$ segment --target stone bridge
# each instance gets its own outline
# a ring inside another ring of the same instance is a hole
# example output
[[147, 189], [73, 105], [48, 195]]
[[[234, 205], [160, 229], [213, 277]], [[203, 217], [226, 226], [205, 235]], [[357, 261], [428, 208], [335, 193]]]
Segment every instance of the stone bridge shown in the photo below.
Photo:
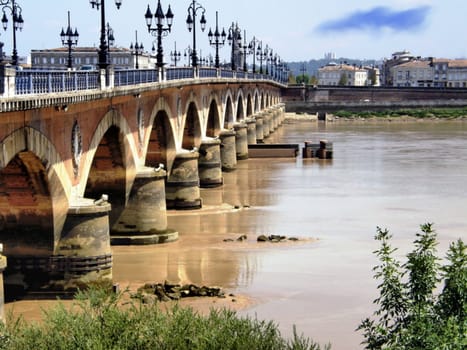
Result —
[[[178, 78], [180, 72], [170, 71], [145, 81], [128, 77], [136, 72], [126, 72], [127, 84], [115, 83], [125, 79], [111, 71], [97, 72], [83, 78], [82, 73], [42, 73], [35, 76], [4, 69], [2, 80], [3, 96], [0, 101], [0, 239], [9, 264], [4, 275], [6, 293], [12, 295], [26, 291], [50, 290], [71, 291], [91, 283], [111, 284], [112, 264], [111, 244], [144, 244], [167, 242], [177, 239], [178, 233], [167, 227], [166, 209], [195, 209], [203, 207], [199, 187], [214, 187], [223, 185], [222, 171], [235, 171], [237, 161], [248, 158], [248, 145], [263, 141], [281, 122], [284, 110], [281, 100], [282, 81], [268, 76], [216, 72], [203, 75], [193, 70], [190, 77]], [[96, 85], [79, 88], [82, 81], [97, 81]]]

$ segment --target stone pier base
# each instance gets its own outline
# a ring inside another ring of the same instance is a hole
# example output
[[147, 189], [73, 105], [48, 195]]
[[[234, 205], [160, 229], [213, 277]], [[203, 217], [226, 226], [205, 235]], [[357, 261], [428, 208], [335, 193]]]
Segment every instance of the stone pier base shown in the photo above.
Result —
[[136, 176], [127, 205], [116, 224], [112, 227], [111, 234], [111, 245], [138, 245], [164, 243], [174, 241], [178, 239], [178, 232], [167, 228], [167, 221], [166, 200], [165, 185], [166, 171], [159, 168], [157, 169], [146, 167], [139, 170]]
[[234, 125], [234, 129], [236, 133], [235, 139], [236, 147], [236, 156], [237, 160], [243, 160], [248, 159], [248, 147], [247, 128], [247, 124], [243, 123], [237, 123]]
[[166, 201], [168, 209], [200, 209], [202, 206], [202, 201], [200, 197], [200, 182], [198, 168], [199, 153], [194, 151], [184, 151], [176, 155], [170, 175], [168, 177], [166, 191]]
[[203, 188], [212, 188], [222, 186], [223, 182], [222, 172], [221, 155], [221, 140], [212, 138], [207, 138], [202, 141], [199, 152], [200, 154], [198, 165], [199, 169], [200, 185]]
[[266, 112], [264, 115], [263, 122], [263, 137], [266, 138], [270, 135], [271, 131], [271, 119], [272, 117], [270, 112]]
[[6, 257], [2, 256], [3, 248], [2, 244], [0, 244], [0, 322], [5, 322], [4, 311], [4, 293], [3, 276], [3, 272], [7, 266], [7, 262]]
[[220, 133], [219, 137], [221, 141], [221, 156], [222, 170], [227, 172], [235, 170], [237, 166], [236, 145], [236, 135], [235, 131], [231, 130], [224, 130]]
[[264, 139], [263, 122], [264, 124], [264, 114], [261, 113], [256, 116], [255, 115], [256, 123], [256, 143], [263, 143]]
[[256, 122], [255, 118], [249, 118], [246, 120], [247, 128], [247, 141], [248, 145], [256, 144], [257, 143], [256, 136]]

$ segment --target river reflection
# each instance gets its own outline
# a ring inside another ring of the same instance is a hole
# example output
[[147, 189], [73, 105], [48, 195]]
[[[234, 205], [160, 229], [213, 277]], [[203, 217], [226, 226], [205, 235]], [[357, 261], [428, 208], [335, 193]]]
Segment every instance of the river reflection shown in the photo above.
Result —
[[[204, 208], [199, 211], [178, 212], [168, 211], [168, 226], [179, 231], [181, 240], [172, 244], [144, 247], [114, 247], [114, 280], [124, 285], [166, 280], [223, 286], [259, 299], [259, 304], [242, 313], [278, 321], [284, 334], [290, 334], [294, 323], [299, 331], [321, 342], [331, 341], [334, 349], [358, 349], [361, 337], [353, 331], [361, 319], [371, 314], [376, 291], [371, 269], [375, 262], [371, 252], [376, 248], [373, 238], [376, 226], [387, 227], [395, 235], [394, 244], [400, 247], [399, 256], [404, 257], [421, 223], [434, 222], [440, 238], [439, 250], [444, 254], [449, 242], [467, 235], [467, 122], [428, 122], [407, 123], [339, 122], [335, 123], [299, 122], [284, 124], [266, 140], [270, 143], [298, 143], [303, 146], [304, 141], [327, 139], [333, 142], [334, 160], [296, 159], [251, 159], [239, 162], [236, 171], [224, 174], [224, 187], [201, 190]], [[318, 238], [318, 242], [293, 245], [260, 245], [254, 241], [259, 233]], [[248, 242], [223, 243], [226, 238], [236, 238], [242, 234], [248, 234]]]

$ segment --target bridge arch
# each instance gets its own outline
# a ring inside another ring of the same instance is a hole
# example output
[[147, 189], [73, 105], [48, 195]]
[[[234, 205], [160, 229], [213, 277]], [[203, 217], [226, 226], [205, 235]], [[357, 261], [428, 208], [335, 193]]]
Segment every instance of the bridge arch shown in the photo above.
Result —
[[246, 116], [249, 117], [254, 113], [253, 110], [253, 108], [252, 97], [250, 93], [247, 96], [247, 109]]
[[103, 194], [109, 195], [109, 201], [112, 205], [112, 209], [109, 215], [110, 228], [112, 227], [122, 212], [128, 199], [135, 176], [138, 160], [136, 156], [137, 152], [135, 142], [128, 124], [125, 118], [115, 110], [111, 110], [106, 114], [97, 127], [90, 143], [88, 152], [82, 174], [85, 177], [80, 181], [81, 185], [80, 193], [88, 198], [99, 198]]
[[245, 119], [244, 106], [244, 100], [243, 91], [241, 90], [238, 91], [237, 100], [237, 107], [236, 120], [237, 122], [241, 121]]
[[219, 104], [217, 99], [214, 95], [212, 98], [209, 106], [208, 117], [206, 125], [206, 136], [210, 137], [214, 137], [218, 136], [221, 130], [221, 123], [219, 109]]
[[2, 141], [0, 146], [3, 151], [0, 160], [0, 176], [2, 180], [0, 186], [0, 239], [5, 245], [5, 256], [50, 256], [56, 250], [69, 206], [69, 199], [72, 186], [65, 165], [52, 142], [40, 132], [30, 127], [25, 127], [17, 130]]
[[227, 129], [231, 129], [233, 126], [234, 121], [233, 106], [232, 97], [229, 93], [226, 97], [225, 107], [224, 122], [224, 128]]
[[182, 145], [181, 145], [183, 149], [187, 149], [189, 150], [195, 147], [199, 148], [201, 144], [201, 135], [202, 137], [201, 125], [197, 106], [195, 101], [191, 100], [188, 105], [186, 113], [185, 122], [183, 130]]

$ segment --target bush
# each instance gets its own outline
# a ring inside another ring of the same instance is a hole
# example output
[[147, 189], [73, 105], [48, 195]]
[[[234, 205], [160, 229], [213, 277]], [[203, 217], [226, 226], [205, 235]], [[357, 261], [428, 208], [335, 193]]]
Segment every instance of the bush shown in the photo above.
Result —
[[79, 292], [76, 297], [76, 305], [70, 310], [61, 305], [49, 311], [44, 311], [44, 321], [40, 324], [28, 324], [20, 319], [10, 320], [5, 327], [0, 325], [0, 349], [51, 349], [88, 349], [93, 350], [116, 349], [165, 349], [170, 350], [249, 349], [262, 349], [266, 350], [279, 349], [302, 350], [300, 349], [319, 350], [320, 346], [309, 339], [297, 334], [295, 330], [293, 338], [289, 340], [282, 338], [277, 326], [272, 322], [260, 321], [256, 319], [238, 317], [234, 311], [213, 309], [208, 316], [202, 316], [189, 308], [173, 307], [164, 311], [157, 305], [144, 305], [139, 302], [122, 303], [122, 295], [109, 293], [101, 289], [91, 289], [84, 292]]
[[[379, 296], [373, 303], [378, 306], [373, 319], [368, 318], [362, 321], [357, 330], [363, 331], [365, 349], [382, 349], [407, 350], [411, 349], [436, 350], [440, 349], [453, 350], [467, 349], [467, 255], [466, 246], [462, 240], [452, 243], [446, 257], [447, 265], [441, 266], [436, 255], [437, 240], [433, 225], [429, 223], [421, 226], [421, 233], [417, 233], [413, 251], [407, 255], [407, 262], [403, 265], [392, 256], [397, 249], [391, 247], [390, 242], [392, 237], [387, 230], [377, 228], [376, 240], [381, 243], [381, 247], [374, 252], [380, 263], [374, 269], [375, 279], [379, 280]], [[444, 286], [440, 294], [436, 295], [434, 291], [441, 281]]]

